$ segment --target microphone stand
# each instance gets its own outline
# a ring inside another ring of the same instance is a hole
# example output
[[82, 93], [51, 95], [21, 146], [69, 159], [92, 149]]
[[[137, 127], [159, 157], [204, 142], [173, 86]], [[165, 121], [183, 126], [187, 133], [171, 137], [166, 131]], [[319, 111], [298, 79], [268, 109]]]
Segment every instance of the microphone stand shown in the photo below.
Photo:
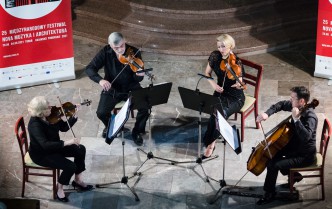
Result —
[[[201, 141], [202, 124], [201, 120], [202, 116], [201, 115], [204, 109], [207, 105], [208, 104], [210, 99], [204, 99], [197, 103], [199, 106], [198, 110], [196, 105], [196, 108], [188, 107], [187, 108], [193, 109], [197, 111], [199, 111], [198, 130], [199, 131], [198, 138], [198, 156], [196, 160], [194, 161], [190, 161], [174, 162], [173, 165], [175, 165], [185, 163], [196, 163], [196, 164], [193, 168], [195, 170], [196, 166], [200, 166], [204, 174], [206, 182], [209, 182], [210, 177], [207, 175], [202, 164], [203, 163], [214, 159], [220, 157], [217, 155], [211, 156], [205, 160], [202, 159], [201, 152]], [[206, 94], [200, 92], [198, 88], [198, 84], [202, 78], [210, 79], [214, 79], [211, 77], [209, 77], [202, 74], [197, 74], [202, 77], [198, 80], [194, 94], [195, 99], [191, 98], [187, 98], [187, 99], [188, 100], [193, 101], [190, 103], [195, 103], [195, 101], [194, 101], [197, 97], [201, 99], [201, 95], [202, 96]], [[188, 96], [190, 95], [190, 91], [191, 90], [185, 90], [189, 92], [184, 93]], [[180, 94], [183, 102], [184, 101], [187, 100], [186, 99], [182, 98], [183, 96], [180, 91]], [[205, 95], [209, 98], [215, 98], [211, 95]], [[185, 108], [187, 106], [184, 104]], [[180, 87], [179, 86], [179, 91], [180, 89]]]
[[198, 80], [195, 90], [197, 92], [199, 92], [198, 85], [201, 80], [203, 77], [202, 77]]

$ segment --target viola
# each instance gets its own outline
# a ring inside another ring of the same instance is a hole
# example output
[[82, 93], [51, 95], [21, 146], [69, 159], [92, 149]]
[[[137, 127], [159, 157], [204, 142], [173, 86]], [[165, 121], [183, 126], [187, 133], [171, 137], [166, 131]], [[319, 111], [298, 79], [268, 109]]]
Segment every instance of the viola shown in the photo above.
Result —
[[[258, 176], [264, 171], [267, 165], [268, 161], [272, 159], [279, 151], [287, 145], [293, 134], [292, 125], [291, 127], [290, 118], [293, 116], [289, 116], [275, 127], [268, 133], [269, 137], [262, 141], [253, 149], [251, 154], [247, 162], [247, 170]], [[319, 102], [317, 99], [313, 99], [312, 102], [304, 106], [300, 111], [301, 112], [310, 107], [314, 108], [318, 106]], [[271, 131], [273, 133], [270, 135]]]
[[236, 61], [236, 57], [235, 54], [231, 53], [230, 52], [229, 57], [227, 60], [227, 64], [225, 60], [222, 60], [220, 64], [220, 70], [224, 72], [226, 72], [226, 74], [229, 79], [238, 81], [243, 89], [247, 89], [247, 88], [244, 82], [239, 79], [240, 76], [242, 76], [242, 69], [241, 65], [238, 65]]
[[[151, 70], [152, 69], [144, 70], [144, 65], [143, 61], [139, 58], [135, 57], [135, 55], [132, 48], [129, 47], [126, 51], [125, 55], [119, 55], [118, 59], [121, 63], [125, 65], [129, 65], [132, 71], [136, 73], [137, 72], [144, 72], [151, 80], [156, 78], [155, 77], [155, 76], [147, 71]], [[139, 70], [140, 69], [142, 70]]]
[[[51, 107], [51, 113], [46, 119], [50, 124], [54, 124], [60, 121], [63, 116], [69, 117], [73, 116], [76, 112], [76, 109], [77, 105], [75, 105], [70, 102], [67, 102], [62, 104], [62, 107], [58, 107], [54, 106]], [[85, 101], [79, 104], [88, 106], [91, 104], [91, 100], [84, 100]]]

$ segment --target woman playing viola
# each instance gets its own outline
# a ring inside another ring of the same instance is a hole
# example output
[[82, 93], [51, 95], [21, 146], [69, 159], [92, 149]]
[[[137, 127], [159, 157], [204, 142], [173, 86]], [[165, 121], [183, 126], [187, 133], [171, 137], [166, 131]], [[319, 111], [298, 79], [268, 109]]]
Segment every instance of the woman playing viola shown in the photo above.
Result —
[[[236, 56], [232, 51], [235, 46], [235, 41], [229, 34], [223, 34], [217, 38], [217, 46], [218, 50], [212, 52], [209, 57], [207, 66], [205, 72], [205, 76], [211, 77], [212, 71], [217, 75], [217, 83], [213, 80], [208, 80], [210, 84], [214, 90], [214, 96], [219, 97], [221, 103], [223, 108], [223, 115], [226, 119], [232, 114], [237, 112], [241, 109], [244, 104], [245, 98], [243, 91], [242, 80], [243, 69], [242, 65]], [[211, 156], [215, 147], [215, 141], [218, 136], [217, 132], [215, 130], [215, 116], [212, 115], [210, 118], [207, 129], [204, 136], [203, 141], [206, 148], [205, 152], [201, 159], [207, 158]], [[233, 73], [229, 71], [233, 69]], [[234, 73], [236, 76], [235, 78]]]
[[[72, 176], [75, 174], [75, 178], [72, 182], [73, 186], [78, 188], [83, 191], [91, 190], [94, 186], [83, 183], [82, 173], [85, 169], [85, 158], [86, 150], [84, 146], [79, 144], [80, 139], [74, 138], [65, 141], [60, 140], [59, 131], [65, 132], [70, 129], [69, 125], [73, 126], [76, 122], [78, 118], [74, 116], [68, 119], [68, 123], [62, 120], [54, 124], [50, 124], [46, 119], [51, 113], [51, 107], [45, 97], [39, 96], [32, 99], [28, 106], [28, 110], [31, 116], [28, 126], [28, 130], [30, 138], [29, 154], [34, 163], [38, 164], [38, 165], [47, 167], [61, 169], [62, 173], [58, 179], [57, 192], [57, 199], [63, 202], [69, 202], [68, 198], [64, 195], [63, 185], [68, 185]], [[67, 157], [74, 157], [74, 162], [66, 158]]]

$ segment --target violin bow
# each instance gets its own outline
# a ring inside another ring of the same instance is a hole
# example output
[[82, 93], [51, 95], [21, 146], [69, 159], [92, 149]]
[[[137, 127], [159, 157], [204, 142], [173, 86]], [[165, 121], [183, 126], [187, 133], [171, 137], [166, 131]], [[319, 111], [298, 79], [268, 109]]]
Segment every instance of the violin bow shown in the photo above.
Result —
[[266, 141], [267, 135], [266, 135], [262, 125], [260, 121], [260, 126], [264, 135], [264, 139], [265, 145], [264, 145], [260, 142], [258, 143], [262, 145], [262, 146], [266, 146], [270, 157], [270, 159], [272, 159], [272, 155], [270, 151], [268, 143]]
[[[129, 61], [128, 63], [124, 65], [124, 66], [121, 70], [112, 81], [111, 84], [111, 86], [114, 82], [120, 75], [123, 71], [129, 64]], [[133, 56], [135, 57], [140, 50], [141, 52], [141, 48], [142, 48], [141, 46]], [[127, 51], [129, 49], [128, 47]]]
[[[129, 64], [129, 61], [128, 63], [124, 65], [124, 66], [121, 70], [112, 81], [111, 84], [111, 86], [114, 82], [120, 75], [123, 71]], [[118, 58], [119, 60], [119, 57]]]
[[237, 81], [238, 81], [241, 86], [242, 89], [245, 89], [245, 86], [241, 80], [240, 82], [240, 80], [233, 70], [227, 62], [225, 65], [228, 71], [229, 69], [230, 72], [236, 80]]
[[227, 73], [225, 70], [224, 78], [223, 79], [222, 88], [224, 88], [225, 80]]
[[70, 125], [64, 110], [62, 106], [62, 103], [58, 95], [57, 99], [58, 98], [60, 105], [61, 110], [65, 117], [66, 121], [66, 122], [72, 133], [74, 138], [76, 138], [76, 137], [73, 131], [71, 126]]

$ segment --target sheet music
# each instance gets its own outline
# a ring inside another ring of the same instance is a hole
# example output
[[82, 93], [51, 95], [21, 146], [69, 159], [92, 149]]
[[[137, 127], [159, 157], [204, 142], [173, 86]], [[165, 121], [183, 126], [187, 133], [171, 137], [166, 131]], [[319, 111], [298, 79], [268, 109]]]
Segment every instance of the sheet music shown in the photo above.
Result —
[[233, 150], [237, 150], [238, 149], [240, 145], [239, 138], [237, 134], [236, 128], [232, 127], [220, 113], [217, 109], [217, 117], [219, 132], [233, 149]]
[[119, 130], [121, 128], [128, 118], [129, 109], [130, 101], [130, 100], [129, 97], [121, 109], [115, 116], [112, 120], [112, 128], [111, 132], [108, 133], [109, 136], [114, 136]]

